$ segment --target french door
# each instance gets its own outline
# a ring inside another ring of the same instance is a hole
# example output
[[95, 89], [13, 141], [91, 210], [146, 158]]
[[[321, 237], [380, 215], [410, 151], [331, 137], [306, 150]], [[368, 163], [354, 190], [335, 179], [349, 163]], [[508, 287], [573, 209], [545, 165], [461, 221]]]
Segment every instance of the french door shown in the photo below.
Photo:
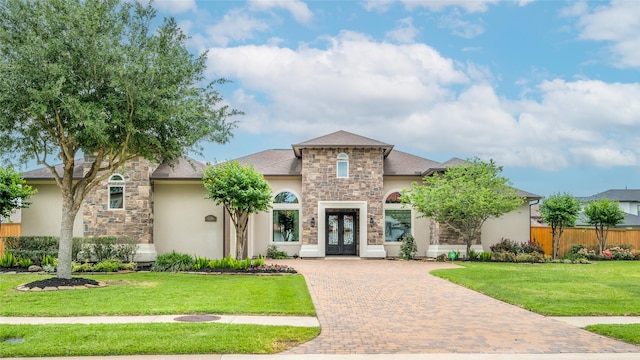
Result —
[[326, 212], [326, 255], [356, 255], [357, 223], [357, 214], [354, 212]]

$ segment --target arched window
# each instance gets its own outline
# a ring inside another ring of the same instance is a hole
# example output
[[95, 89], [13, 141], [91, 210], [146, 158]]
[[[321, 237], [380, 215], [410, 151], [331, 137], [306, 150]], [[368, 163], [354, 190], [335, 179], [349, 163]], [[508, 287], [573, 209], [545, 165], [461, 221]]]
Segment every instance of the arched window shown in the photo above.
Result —
[[402, 241], [402, 236], [405, 234], [409, 234], [413, 235], [412, 230], [412, 210], [409, 208], [403, 208], [403, 203], [402, 205], [400, 199], [402, 195], [400, 192], [396, 191], [387, 195], [384, 205], [385, 219], [385, 242], [398, 242]]
[[124, 199], [125, 181], [123, 176], [119, 174], [114, 174], [109, 177], [108, 184], [108, 210], [119, 210], [124, 209]]
[[349, 158], [347, 154], [345, 153], [340, 153], [337, 157], [337, 177], [340, 178], [348, 178], [349, 170]]
[[272, 236], [272, 242], [296, 242], [300, 241], [300, 204], [298, 198], [294, 193], [287, 191], [283, 191], [275, 195], [272, 212], [273, 229]]

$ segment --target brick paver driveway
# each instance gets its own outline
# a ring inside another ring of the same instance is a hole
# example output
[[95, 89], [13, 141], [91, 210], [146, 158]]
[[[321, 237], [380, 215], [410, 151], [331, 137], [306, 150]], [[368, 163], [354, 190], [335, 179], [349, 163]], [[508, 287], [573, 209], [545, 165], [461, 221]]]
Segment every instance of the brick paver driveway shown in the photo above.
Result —
[[322, 332], [316, 339], [288, 351], [293, 354], [398, 353], [589, 353], [640, 352], [640, 348], [593, 334], [579, 328], [513, 306], [429, 275], [429, 270], [454, 266], [449, 264], [382, 260], [288, 260], [281, 263], [291, 265], [304, 275], [316, 308]]

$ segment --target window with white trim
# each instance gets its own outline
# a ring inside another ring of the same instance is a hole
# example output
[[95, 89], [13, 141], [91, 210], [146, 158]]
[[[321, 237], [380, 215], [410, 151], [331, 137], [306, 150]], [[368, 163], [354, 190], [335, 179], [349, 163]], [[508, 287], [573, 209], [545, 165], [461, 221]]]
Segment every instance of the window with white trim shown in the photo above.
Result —
[[300, 204], [298, 198], [294, 193], [287, 191], [282, 191], [274, 197], [272, 213], [272, 242], [296, 242], [300, 241], [299, 237], [300, 231]]
[[384, 205], [385, 219], [385, 227], [384, 231], [385, 235], [385, 242], [402, 242], [402, 237], [406, 234], [412, 234], [412, 210], [404, 207], [400, 200], [401, 194], [400, 192], [393, 192], [386, 197]]
[[345, 153], [340, 153], [337, 157], [337, 177], [340, 178], [348, 178], [349, 176], [349, 158], [347, 154]]
[[124, 209], [124, 201], [125, 181], [123, 176], [119, 174], [114, 174], [109, 177], [108, 184], [108, 210], [120, 210]]

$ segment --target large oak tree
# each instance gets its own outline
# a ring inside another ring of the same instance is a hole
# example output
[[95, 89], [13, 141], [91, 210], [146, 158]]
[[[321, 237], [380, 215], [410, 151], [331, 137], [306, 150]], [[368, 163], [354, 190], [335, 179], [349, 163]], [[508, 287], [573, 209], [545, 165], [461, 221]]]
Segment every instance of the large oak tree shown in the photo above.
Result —
[[[201, 140], [223, 143], [228, 140], [234, 124], [228, 117], [238, 112], [223, 105], [221, 96], [213, 86], [225, 82], [224, 78], [208, 84], [204, 77], [206, 54], [193, 55], [186, 48], [187, 38], [171, 17], [159, 22], [155, 20], [156, 12], [150, 5], [117, 0], [0, 0], [0, 132], [0, 154], [25, 162], [33, 159], [50, 170], [62, 194], [62, 212], [58, 269], [58, 278], [71, 278], [71, 244], [74, 219], [87, 193], [116, 169], [132, 158], [140, 156], [155, 161], [170, 161], [191, 151], [199, 151]], [[82, 178], [74, 181], [73, 173], [77, 157], [84, 153], [95, 159]], [[53, 166], [62, 161], [62, 170], [59, 174]]]

